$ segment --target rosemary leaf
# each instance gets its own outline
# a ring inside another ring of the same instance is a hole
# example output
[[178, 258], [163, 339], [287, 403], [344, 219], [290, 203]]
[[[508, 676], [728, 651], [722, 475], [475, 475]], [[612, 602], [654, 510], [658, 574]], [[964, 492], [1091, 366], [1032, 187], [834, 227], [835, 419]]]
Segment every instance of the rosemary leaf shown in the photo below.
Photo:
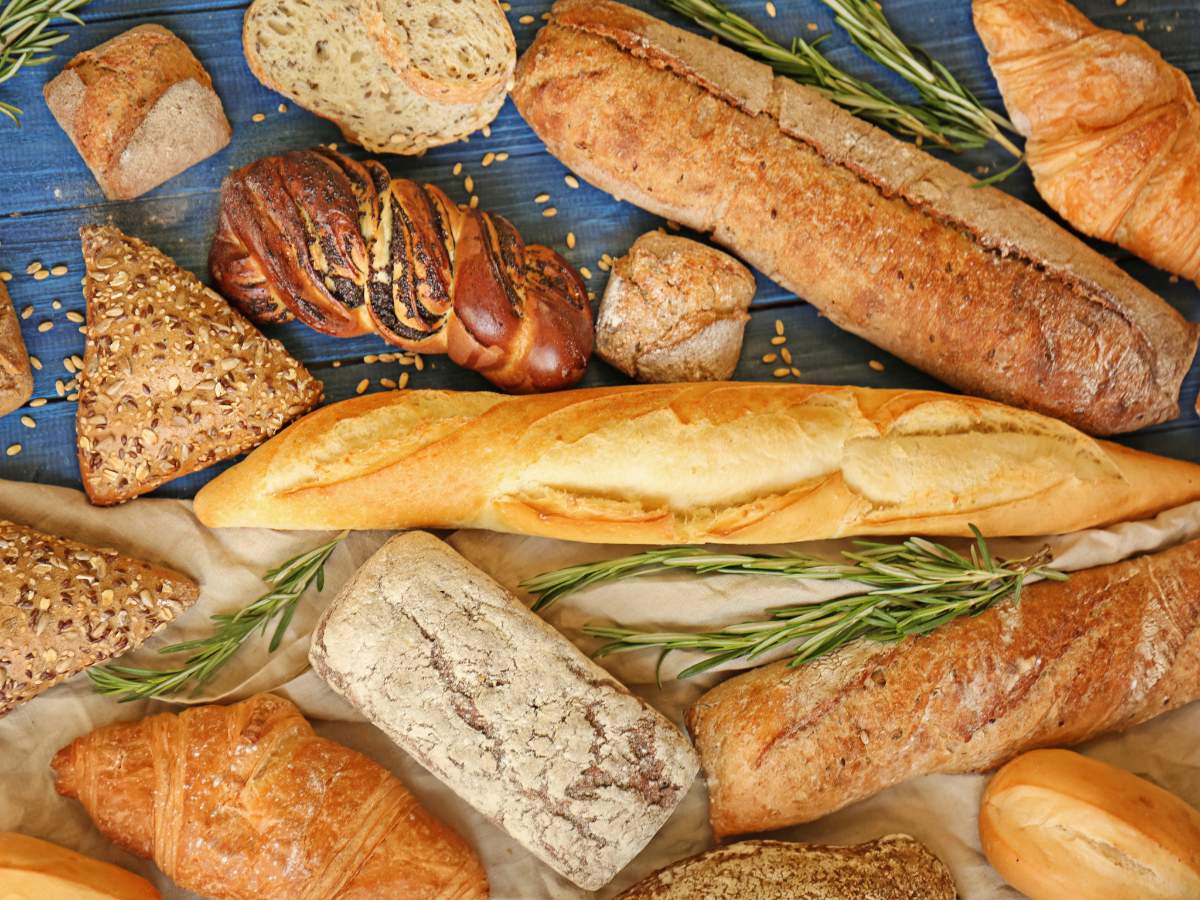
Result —
[[[55, 57], [49, 51], [67, 39], [67, 35], [49, 29], [56, 19], [83, 26], [83, 21], [74, 11], [86, 5], [91, 0], [11, 0], [0, 13], [0, 83], [4, 83], [16, 75], [23, 67], [41, 65], [49, 62]], [[22, 110], [11, 103], [0, 101], [0, 115], [6, 116], [19, 126]]]
[[157, 697], [177, 693], [189, 685], [197, 689], [209, 680], [237, 651], [256, 629], [264, 635], [273, 618], [279, 617], [269, 647], [271, 653], [277, 649], [294, 615], [300, 598], [313, 583], [320, 592], [324, 583], [324, 566], [335, 548], [348, 534], [344, 532], [331, 541], [288, 560], [265, 575], [264, 580], [273, 588], [234, 614], [218, 614], [211, 617], [216, 627], [211, 635], [163, 647], [159, 652], [166, 655], [190, 654], [181, 666], [173, 669], [159, 670], [131, 667], [117, 664], [90, 669], [88, 673], [96, 690], [124, 702]]

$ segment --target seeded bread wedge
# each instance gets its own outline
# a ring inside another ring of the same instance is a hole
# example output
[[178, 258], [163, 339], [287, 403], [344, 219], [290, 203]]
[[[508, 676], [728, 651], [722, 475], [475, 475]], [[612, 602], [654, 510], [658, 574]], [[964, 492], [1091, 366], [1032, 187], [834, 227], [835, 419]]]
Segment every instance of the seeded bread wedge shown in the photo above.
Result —
[[6, 521], [0, 521], [0, 716], [87, 667], [104, 662], [137, 647], [161, 627], [175, 619], [198, 599], [198, 587], [192, 580], [169, 569], [143, 562], [109, 549], [97, 549]]
[[379, 45], [371, 38], [360, 15], [359, 0], [255, 0], [246, 13], [243, 31], [244, 54], [251, 71], [264, 85], [287, 96], [310, 111], [336, 123], [347, 139], [373, 152], [417, 155], [434, 146], [452, 143], [493, 121], [504, 101], [508, 82], [502, 82], [483, 98], [470, 103], [446, 103], [416, 92], [390, 65]]
[[87, 273], [84, 288], [88, 328], [77, 415], [77, 445], [83, 484], [92, 503], [105, 506], [123, 502], [173, 479], [204, 468], [254, 447], [321, 402], [322, 385], [276, 341], [267, 339], [216, 294], [158, 250], [109, 226], [87, 226], [80, 230]]
[[493, 95], [497, 88], [507, 88], [512, 78], [516, 60], [515, 38], [498, 0], [457, 0], [453, 3], [433, 0], [360, 0], [361, 15], [368, 31], [383, 50], [386, 58], [398, 75], [419, 94], [444, 102], [468, 103], [481, 101]]
[[0, 282], [0, 416], [6, 415], [24, 404], [32, 395], [33, 381], [29, 358], [21, 334], [20, 323], [3, 282]]

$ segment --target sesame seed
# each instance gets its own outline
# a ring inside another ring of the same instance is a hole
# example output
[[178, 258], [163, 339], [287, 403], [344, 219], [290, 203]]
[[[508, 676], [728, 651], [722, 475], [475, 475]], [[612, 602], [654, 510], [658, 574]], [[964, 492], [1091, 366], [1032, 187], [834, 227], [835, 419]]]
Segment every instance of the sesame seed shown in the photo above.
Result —
[[480, 164], [485, 168], [490, 166], [495, 161], [496, 153], [488, 151], [483, 157]]
[[0, 281], [7, 282], [11, 282], [13, 277], [12, 272], [5, 270], [0, 272]]
[[64, 382], [60, 379], [56, 379], [55, 384], [56, 393], [60, 397], [64, 396], [66, 392], [66, 388]]
[[783, 336], [776, 336], [771, 339], [770, 343], [775, 346], [779, 346], [785, 344], [787, 339]]
[[579, 269], [580, 274], [586, 279], [590, 279], [593, 277], [593, 273], [586, 266]]
[[50, 331], [54, 327], [53, 322], [49, 321], [44, 321], [39, 324], [37, 329], [39, 333], [44, 333]]
[[767, 2], [765, 5], [766, 12], [769, 17], [774, 18], [777, 16], [777, 11], [774, 2]]
[[789, 370], [792, 376], [797, 378], [801, 376], [801, 371], [797, 368], [793, 367]]
[[62, 363], [65, 370], [73, 375], [75, 371], [74, 364], [70, 357], [68, 357], [63, 359]]
[[540, 193], [534, 197], [534, 202], [538, 204], [542, 204], [548, 202], [550, 199], [550, 193]]
[[771, 364], [777, 361], [778, 357], [777, 353], [769, 353], [762, 356], [761, 360], [763, 364]]
[[468, 194], [473, 193], [474, 189], [474, 185], [473, 176], [467, 175], [464, 180], [464, 188]]
[[792, 361], [792, 356], [790, 352], [787, 347], [782, 347], [780, 351], [780, 355], [784, 362], [791, 365]]
[[463, 164], [461, 162], [457, 162], [454, 166], [452, 170], [452, 174], [457, 177], [461, 174], [463, 168]]
[[395, 389], [396, 385], [395, 380], [386, 377], [380, 379], [380, 385], [385, 388], [391, 389]]
[[41, 370], [43, 366], [40, 360], [37, 356], [31, 355], [29, 357], [31, 366], [36, 370]]
[[23, 415], [20, 419], [21, 424], [30, 429], [36, 428], [36, 422], [32, 416], [27, 415]]
[[423, 358], [418, 354], [414, 354], [413, 363], [417, 371], [423, 371], [424, 365]]
[[22, 444], [16, 443], [9, 446], [6, 451], [7, 455], [11, 457], [19, 454], [22, 450]]
[[42, 281], [47, 279], [50, 275], [49, 270], [41, 269], [36, 271], [33, 275], [35, 281]]
[[492, 135], [492, 131], [490, 125], [484, 125], [481, 130], [482, 136], [489, 139]]
[[470, 208], [474, 209], [478, 207], [479, 203], [479, 199], [477, 195], [472, 195], [469, 204]]
[[334, 368], [340, 368], [342, 364], [342, 363], [339, 359], [338, 361], [334, 361], [331, 363], [331, 367]]
[[26, 274], [31, 275], [42, 269], [42, 263], [35, 260], [28, 265], [26, 269]]
[[818, 29], [818, 25], [815, 23], [808, 23], [806, 27], [808, 31], [812, 32], [816, 32]]
[[356, 387], [356, 393], [361, 395], [368, 389], [369, 385], [369, 379], [364, 378], [360, 381]]
[[284, 103], [280, 103], [277, 108], [277, 111], [281, 114], [288, 112], [288, 106]]
[[518, 20], [519, 24], [526, 25], [532, 24], [535, 20], [534, 16], [530, 15], [522, 15]]
[[82, 372], [84, 367], [82, 358], [76, 354], [71, 356], [71, 359], [77, 371]]
[[566, 239], [566, 243], [569, 249], [574, 249], [576, 246], [576, 238], [574, 232], [568, 232]]
[[374, 354], [369, 354], [363, 357], [363, 362], [367, 364], [371, 364], [375, 363], [379, 361], [379, 357]]
[[81, 324], [85, 321], [84, 317], [79, 311], [68, 311], [66, 314], [66, 318], [73, 323]]
[[548, 207], [543, 210], [543, 216], [547, 218], [551, 218], [556, 216], [558, 211], [556, 207]]
[[574, 189], [578, 189], [580, 186], [578, 179], [573, 176], [574, 175], [569, 175], [564, 176], [564, 181], [569, 188]]
[[61, 300], [55, 298], [52, 302], [52, 309], [56, 311], [61, 310], [62, 306]]
[[47, 404], [47, 400], [44, 398], [38, 398], [30, 401], [28, 405], [32, 408], [39, 408]]
[[603, 271], [607, 271], [611, 268], [611, 264], [603, 257], [598, 261], [597, 266]]
[[781, 319], [775, 319], [775, 330], [776, 334], [782, 336], [785, 332], [784, 325]]
[[886, 369], [883, 363], [877, 360], [870, 360], [868, 364], [871, 369], [878, 372], [882, 372]]
[[26, 320], [30, 318], [34, 311], [34, 307], [31, 305], [24, 308], [21, 314], [21, 318]]
[[410, 374], [407, 372], [403, 372], [400, 376], [398, 383], [398, 389], [405, 389], [409, 382]]
[[511, 12], [511, 3], [507, 2], [502, 2], [501, 5], [502, 10], [506, 12]]
[[785, 367], [779, 367], [781, 368], [776, 368], [773, 372], [774, 377], [778, 378], [782, 378], [787, 377], [789, 373], [789, 369]]
[[79, 398], [79, 392], [74, 392], [67, 395], [66, 398], [69, 401], [77, 401]]
[[260, 123], [266, 120], [266, 116], [262, 113], [257, 113], [252, 116], [252, 121], [256, 123]]
[[510, 157], [509, 153], [505, 151], [501, 151], [496, 154], [496, 160], [499, 162], [507, 161]]
[[68, 271], [68, 266], [61, 264], [52, 267], [50, 270], [51, 275], [58, 277], [66, 275]]

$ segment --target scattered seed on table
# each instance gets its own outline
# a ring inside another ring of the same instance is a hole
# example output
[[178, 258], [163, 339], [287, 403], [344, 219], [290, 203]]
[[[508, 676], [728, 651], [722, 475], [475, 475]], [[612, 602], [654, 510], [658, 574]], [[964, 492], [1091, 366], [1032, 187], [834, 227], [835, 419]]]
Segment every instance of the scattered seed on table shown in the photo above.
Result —
[[50, 272], [44, 269], [40, 269], [33, 274], [34, 280], [39, 282], [45, 280], [50, 277]]
[[550, 193], [540, 193], [534, 197], [534, 202], [538, 204], [544, 204], [550, 200]]
[[84, 367], [82, 358], [78, 354], [74, 354], [70, 357], [77, 371], [78, 372], [82, 372]]
[[23, 415], [20, 419], [21, 424], [30, 429], [36, 428], [36, 422], [32, 416], [27, 415]]
[[779, 367], [781, 368], [776, 368], [773, 372], [774, 377], [778, 378], [782, 378], [787, 377], [789, 373], [789, 369], [785, 367]]
[[813, 32], [818, 31], [818, 25], [815, 23], [808, 23], [806, 27], [808, 31]]
[[34, 307], [31, 305], [24, 308], [21, 313], [21, 318], [26, 320], [30, 318], [34, 311]]
[[874, 360], [870, 360], [868, 364], [871, 369], [878, 372], [882, 372], [886, 369], [882, 362], [872, 359]]
[[66, 371], [72, 374], [75, 372], [74, 364], [70, 357], [65, 357], [62, 361], [63, 366]]
[[765, 5], [766, 12], [769, 17], [774, 18], [777, 16], [777, 11], [774, 3], [768, 1]]
[[56, 311], [61, 310], [62, 306], [61, 300], [55, 298], [52, 302], [52, 309]]
[[505, 151], [501, 151], [496, 154], [496, 162], [502, 162], [507, 161], [510, 157], [509, 153]]
[[79, 392], [72, 392], [67, 395], [66, 398], [69, 401], [77, 401], [79, 398]]
[[418, 354], [414, 354], [413, 359], [413, 363], [417, 371], [423, 371], [424, 365], [423, 358]]
[[380, 378], [380, 385], [385, 388], [390, 389], [396, 389], [396, 382], [392, 379], [384, 377], [385, 378]]
[[547, 218], [551, 218], [556, 216], [558, 211], [556, 207], [548, 207], [543, 210], [543, 216]]
[[481, 161], [481, 165], [486, 168], [493, 164], [496, 158], [496, 153], [489, 151], [483, 157]]
[[66, 275], [68, 271], [68, 266], [61, 264], [52, 267], [50, 270], [51, 276], [60, 277]]
[[569, 249], [574, 249], [576, 246], [576, 238], [573, 232], [568, 232], [566, 239], [566, 244]]
[[775, 346], [779, 346], [786, 343], [786, 337], [781, 335], [777, 335], [771, 339], [770, 343]]
[[456, 177], [460, 175], [464, 166], [461, 162], [456, 162], [452, 170], [452, 175]]
[[42, 368], [42, 364], [40, 360], [37, 356], [29, 355], [30, 363], [33, 368], [40, 371]]
[[85, 320], [84, 316], [79, 311], [68, 311], [65, 315], [68, 320], [77, 324], [82, 324]]
[[11, 457], [19, 454], [22, 450], [22, 444], [16, 443], [9, 446], [6, 451], [7, 455]]
[[405, 389], [409, 382], [410, 374], [407, 372], [403, 372], [400, 376], [398, 382], [397, 389]]
[[266, 115], [262, 113], [257, 113], [252, 116], [252, 121], [255, 123], [260, 123], [266, 120]]
[[333, 361], [331, 364], [332, 368], [340, 368], [343, 362], [339, 361]]
[[280, 103], [277, 108], [277, 111], [282, 114], [287, 113], [288, 111], [288, 106], [284, 103]]
[[379, 361], [379, 357], [374, 354], [369, 354], [363, 357], [363, 362], [366, 364], [373, 364]]
[[592, 271], [585, 266], [579, 269], [580, 274], [586, 279], [590, 280], [593, 276]]
[[763, 364], [771, 364], [776, 362], [779, 356], [775, 353], [768, 353], [762, 356], [761, 360]]
[[63, 397], [65, 395], [66, 391], [63, 381], [60, 379], [56, 379], [55, 386], [56, 392], [59, 397]]
[[28, 405], [32, 408], [39, 408], [47, 404], [47, 400], [44, 398], [36, 398], [38, 399], [31, 400]]
[[792, 367], [790, 370], [792, 376], [797, 378], [801, 376], [801, 372], [798, 368]]
[[511, 3], [507, 2], [502, 2], [501, 5], [502, 10], [506, 12], [511, 12]]
[[530, 15], [522, 15], [518, 20], [519, 24], [526, 25], [532, 24], [535, 20], [534, 16]]
[[7, 282], [11, 282], [13, 277], [12, 272], [5, 270], [0, 272], [0, 281]]
[[780, 351], [780, 355], [784, 362], [789, 365], [793, 362], [791, 354], [787, 347], [782, 347]]
[[477, 208], [479, 204], [479, 199], [477, 195], [472, 195], [470, 198], [469, 205], [471, 209]]
[[474, 192], [474, 181], [472, 175], [467, 175], [464, 180], [464, 188], [467, 193], [470, 194]]
[[776, 319], [774, 325], [776, 334], [781, 336], [784, 335], [785, 331], [784, 325], [781, 319]]
[[578, 189], [580, 186], [578, 179], [573, 176], [574, 175], [569, 175], [564, 176], [564, 181], [569, 188], [574, 189]]
[[356, 394], [362, 394], [367, 390], [369, 386], [369, 379], [364, 378], [360, 381], [356, 387]]
[[481, 132], [484, 138], [490, 138], [492, 135], [492, 131], [490, 125], [485, 125], [481, 128]]
[[25, 271], [27, 275], [32, 275], [42, 269], [42, 263], [35, 260], [28, 265]]
[[597, 263], [598, 268], [602, 271], [607, 271], [611, 268], [610, 264], [607, 260], [602, 257]]
[[54, 326], [53, 322], [49, 321], [44, 321], [39, 324], [37, 329], [39, 333], [44, 333], [50, 331]]

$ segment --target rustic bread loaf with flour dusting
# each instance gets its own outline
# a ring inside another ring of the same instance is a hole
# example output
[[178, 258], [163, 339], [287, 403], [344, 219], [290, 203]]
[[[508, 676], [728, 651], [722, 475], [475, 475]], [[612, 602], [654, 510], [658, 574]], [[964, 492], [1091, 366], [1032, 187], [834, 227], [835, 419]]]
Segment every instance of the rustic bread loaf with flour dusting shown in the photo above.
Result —
[[316, 671], [337, 691], [442, 781], [554, 869], [584, 889], [599, 890], [653, 838], [689, 789], [699, 764], [686, 737], [662, 715], [632, 694], [494, 581], [432, 535], [414, 532], [393, 538], [358, 571], [323, 616], [314, 633], [310, 657]]
[[887, 134], [746, 56], [610, 0], [562, 0], [519, 64], [513, 96], [519, 110], [553, 155], [597, 186], [650, 211], [708, 234], [777, 282], [817, 306], [831, 321], [965, 392], [1045, 413], [1097, 435], [1129, 431], [1176, 417], [1180, 386], [1195, 353], [1199, 331], [1159, 297], [1051, 221], [998, 189], [980, 188], [970, 176]]
[[299, 529], [472, 527], [598, 543], [774, 543], [867, 534], [970, 534], [969, 524], [989, 535], [1053, 534], [1142, 517], [1200, 498], [1200, 467], [1097, 441], [1053, 419], [978, 399], [929, 392], [759, 383], [700, 383], [591, 389], [517, 398], [485, 393], [410, 390], [359, 397], [317, 410], [206, 485], [195, 498], [195, 512], [207, 526]]

